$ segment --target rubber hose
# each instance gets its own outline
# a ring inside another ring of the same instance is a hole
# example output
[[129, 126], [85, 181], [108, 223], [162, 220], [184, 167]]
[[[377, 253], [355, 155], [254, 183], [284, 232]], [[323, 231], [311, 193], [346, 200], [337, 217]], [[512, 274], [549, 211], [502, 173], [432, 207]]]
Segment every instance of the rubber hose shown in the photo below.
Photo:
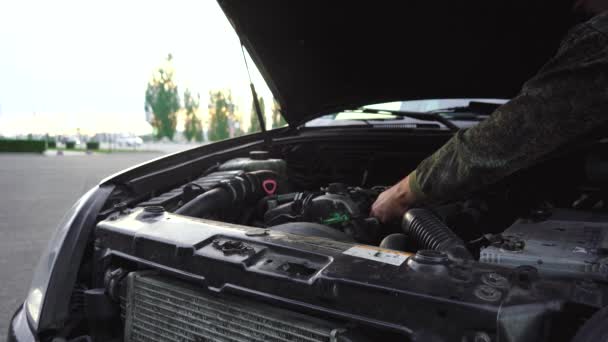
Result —
[[386, 236], [381, 242], [379, 247], [389, 249], [401, 251], [406, 251], [408, 246], [408, 240], [406, 235], [401, 233], [396, 233]]
[[224, 188], [215, 188], [204, 193], [196, 197], [175, 211], [176, 214], [195, 217], [204, 217], [214, 212], [228, 207], [231, 205], [233, 198], [232, 194]]
[[402, 223], [402, 227], [409, 240], [420, 249], [430, 249], [444, 252], [454, 259], [473, 259], [470, 253], [466, 248], [464, 242], [442, 221], [430, 211], [425, 209], [411, 209], [405, 215]]
[[272, 195], [266, 196], [259, 200], [256, 206], [256, 211], [259, 216], [263, 216], [266, 211], [268, 211], [268, 203], [271, 199], [277, 202], [277, 205], [279, 205], [290, 202], [294, 200], [297, 193], [287, 193], [289, 194]]

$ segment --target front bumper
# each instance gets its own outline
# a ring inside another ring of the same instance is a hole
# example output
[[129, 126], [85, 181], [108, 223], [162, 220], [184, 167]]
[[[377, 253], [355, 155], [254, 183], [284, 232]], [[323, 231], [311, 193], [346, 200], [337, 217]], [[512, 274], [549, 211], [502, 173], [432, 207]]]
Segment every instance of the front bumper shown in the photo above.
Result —
[[12, 318], [10, 322], [9, 327], [7, 338], [7, 342], [32, 342], [37, 340], [33, 332], [28, 323], [26, 315], [22, 305], [15, 313]]

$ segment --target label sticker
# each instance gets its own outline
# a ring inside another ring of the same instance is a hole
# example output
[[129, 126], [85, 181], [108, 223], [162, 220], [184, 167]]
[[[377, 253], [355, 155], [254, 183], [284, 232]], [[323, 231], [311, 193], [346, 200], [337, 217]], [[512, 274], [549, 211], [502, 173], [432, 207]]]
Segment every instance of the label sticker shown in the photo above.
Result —
[[389, 264], [396, 266], [400, 266], [405, 260], [413, 254], [405, 252], [396, 251], [372, 246], [364, 245], [359, 245], [352, 247], [342, 253], [349, 255], [362, 258], [379, 262]]

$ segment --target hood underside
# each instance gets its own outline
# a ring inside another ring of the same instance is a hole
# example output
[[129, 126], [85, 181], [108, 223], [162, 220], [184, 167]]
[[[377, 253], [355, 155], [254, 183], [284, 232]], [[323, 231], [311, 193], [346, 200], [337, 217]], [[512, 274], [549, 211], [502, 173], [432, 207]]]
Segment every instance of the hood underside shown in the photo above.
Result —
[[555, 53], [561, 39], [573, 22], [570, 12], [572, 1], [547, 0], [451, 1], [446, 0], [357, 2], [327, 1], [264, 1], [218, 0], [221, 6], [280, 104], [285, 118], [292, 126], [321, 115], [356, 106], [389, 101], [438, 98], [509, 98], [514, 96], [523, 84]]

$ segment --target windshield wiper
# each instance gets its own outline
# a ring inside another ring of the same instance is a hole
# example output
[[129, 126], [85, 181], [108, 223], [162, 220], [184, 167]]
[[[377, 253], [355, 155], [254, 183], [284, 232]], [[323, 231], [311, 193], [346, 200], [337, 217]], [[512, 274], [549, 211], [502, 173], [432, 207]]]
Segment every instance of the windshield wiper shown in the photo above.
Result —
[[476, 101], [470, 101], [467, 106], [449, 107], [436, 109], [428, 112], [435, 113], [449, 114], [452, 113], [464, 113], [484, 115], [488, 116], [493, 113], [496, 109], [502, 105], [501, 103], [480, 102]]
[[423, 121], [432, 121], [441, 123], [453, 132], [457, 132], [459, 129], [459, 127], [449, 120], [436, 113], [428, 112], [415, 112], [403, 111], [385, 110], [366, 108], [359, 108], [353, 111], [364, 113], [381, 114], [390, 114], [399, 117], [406, 117], [415, 119]]

